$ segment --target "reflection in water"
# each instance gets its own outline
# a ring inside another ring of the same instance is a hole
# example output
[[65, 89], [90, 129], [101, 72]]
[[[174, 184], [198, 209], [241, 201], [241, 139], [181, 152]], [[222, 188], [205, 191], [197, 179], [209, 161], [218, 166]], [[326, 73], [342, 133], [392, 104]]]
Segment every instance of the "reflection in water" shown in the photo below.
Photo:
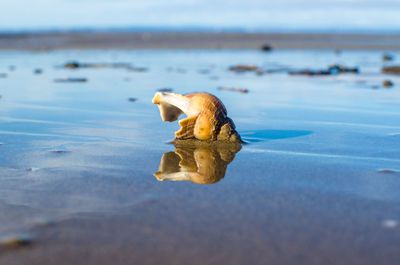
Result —
[[160, 181], [168, 180], [177, 181], [189, 181], [200, 184], [212, 184], [217, 182], [224, 177], [228, 165], [234, 158], [236, 154], [241, 148], [241, 144], [219, 145], [198, 145], [194, 144], [186, 145], [179, 145], [179, 143], [175, 143], [175, 151], [167, 152], [162, 156], [159, 168], [159, 171], [153, 175]]
[[244, 141], [247, 142], [253, 143], [260, 142], [267, 140], [273, 140], [291, 138], [304, 136], [309, 135], [313, 133], [312, 131], [300, 130], [256, 130], [252, 131], [246, 131], [240, 132], [241, 135]]

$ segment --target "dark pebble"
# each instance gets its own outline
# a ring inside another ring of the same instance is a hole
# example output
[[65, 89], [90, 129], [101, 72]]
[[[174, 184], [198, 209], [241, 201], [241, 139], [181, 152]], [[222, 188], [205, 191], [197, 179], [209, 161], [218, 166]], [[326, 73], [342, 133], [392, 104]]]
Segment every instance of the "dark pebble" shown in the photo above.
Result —
[[269, 44], [265, 44], [261, 46], [261, 50], [264, 51], [268, 51], [268, 52], [272, 50], [272, 48]]
[[5, 73], [0, 73], [0, 78], [6, 78], [7, 76], [7, 74]]
[[80, 67], [82, 66], [78, 63], [80, 62], [72, 61], [74, 62], [69, 62], [64, 65], [64, 68], [73, 69], [75, 69]]
[[387, 53], [383, 55], [382, 58], [383, 61], [390, 61], [394, 60], [394, 56], [390, 54]]
[[69, 152], [70, 151], [62, 150], [52, 150], [48, 152], [50, 152], [56, 154], [65, 154]]
[[391, 81], [389, 80], [384, 80], [383, 82], [383, 86], [386, 87], [391, 87], [395, 84]]
[[336, 64], [330, 66], [326, 69], [315, 70], [309, 69], [302, 70], [292, 71], [289, 72], [290, 75], [301, 75], [314, 76], [331, 75], [335, 75], [345, 73], [353, 73], [357, 74], [359, 73], [359, 69], [357, 67], [351, 68], [343, 66], [343, 65]]
[[0, 245], [1, 247], [10, 248], [16, 248], [28, 246], [32, 244], [33, 242], [33, 237], [29, 235], [12, 235], [14, 236], [9, 236], [1, 238], [0, 239]]
[[60, 83], [71, 82], [87, 82], [87, 78], [56, 78], [58, 79], [54, 79], [54, 82]]
[[130, 102], [134, 102], [138, 100], [135, 98], [129, 98], [128, 101]]
[[38, 68], [39, 69], [34, 69], [34, 74], [42, 74], [43, 72], [43, 70]]

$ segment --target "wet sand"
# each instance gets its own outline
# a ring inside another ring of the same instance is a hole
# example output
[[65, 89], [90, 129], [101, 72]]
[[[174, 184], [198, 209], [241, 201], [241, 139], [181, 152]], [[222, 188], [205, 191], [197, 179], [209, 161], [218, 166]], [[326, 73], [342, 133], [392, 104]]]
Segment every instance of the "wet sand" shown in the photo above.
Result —
[[[340, 54], [330, 50], [279, 50], [265, 53], [259, 50], [100, 50], [25, 51], [0, 51], [0, 72], [8, 74], [0, 80], [0, 239], [0, 264], [263, 264], [397, 264], [400, 259], [400, 153], [400, 76], [381, 73], [382, 65], [397, 65], [400, 53], [393, 52], [394, 61], [382, 62], [383, 51], [344, 50]], [[157, 107], [150, 102], [154, 94], [159, 89], [183, 93], [206, 91], [220, 97], [246, 143], [240, 150], [225, 150], [202, 147], [187, 148], [169, 143], [179, 124], [162, 122]], [[359, 68], [359, 73], [344, 73], [318, 76], [290, 75], [288, 70], [325, 69], [333, 63]], [[173, 179], [171, 173], [183, 171], [199, 172], [205, 163], [214, 173], [201, 179]], [[253, 64], [265, 72], [234, 72], [229, 68], [239, 64]], [[65, 68], [67, 62], [76, 62], [97, 67]], [[222, 87], [247, 88], [247, 93], [218, 89]], [[87, 82], [54, 82], [60, 80], [85, 78]], [[383, 86], [383, 81], [389, 79], [395, 85], [389, 88]]]
[[66, 49], [258, 49], [267, 44], [273, 48], [292, 49], [364, 49], [387, 50], [398, 50], [400, 46], [400, 35], [382, 34], [354, 34], [282, 33], [194, 33], [187, 32], [185, 33], [157, 32], [146, 33], [136, 32], [61, 32], [59, 33], [34, 33], [0, 34], [0, 49], [13, 50], [43, 50]]

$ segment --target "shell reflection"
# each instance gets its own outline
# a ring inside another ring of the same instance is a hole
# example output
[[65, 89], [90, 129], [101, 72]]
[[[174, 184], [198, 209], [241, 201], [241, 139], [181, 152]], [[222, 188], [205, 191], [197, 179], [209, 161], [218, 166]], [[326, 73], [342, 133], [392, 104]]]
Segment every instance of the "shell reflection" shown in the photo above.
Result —
[[228, 164], [232, 162], [237, 152], [241, 149], [241, 145], [225, 145], [221, 146], [217, 145], [180, 145], [179, 143], [175, 143], [175, 151], [168, 152], [163, 155], [160, 162], [159, 171], [153, 175], [160, 181], [168, 180], [173, 181], [189, 181], [200, 184], [212, 184], [217, 182], [224, 177]]

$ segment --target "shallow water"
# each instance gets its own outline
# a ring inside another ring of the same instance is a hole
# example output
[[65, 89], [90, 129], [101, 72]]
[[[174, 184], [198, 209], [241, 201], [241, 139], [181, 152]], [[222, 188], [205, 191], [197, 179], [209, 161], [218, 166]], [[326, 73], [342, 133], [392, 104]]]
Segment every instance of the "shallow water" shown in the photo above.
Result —
[[[104, 253], [114, 252], [132, 259], [154, 264], [166, 258], [179, 264], [200, 262], [197, 257], [210, 264], [225, 262], [232, 264], [247, 262], [257, 264], [264, 259], [287, 264], [349, 264], [392, 264], [399, 259], [400, 223], [400, 77], [380, 74], [382, 53], [369, 51], [345, 51], [337, 55], [331, 51], [276, 51], [269, 53], [254, 51], [179, 51], [175, 50], [123, 51], [64, 51], [37, 53], [0, 52], [0, 71], [8, 74], [0, 80], [0, 208], [0, 236], [31, 233], [40, 241], [24, 252], [7, 252], [0, 256], [0, 263], [31, 257], [29, 251], [40, 250], [42, 246], [55, 256], [80, 253], [73, 246], [83, 244], [88, 251], [101, 245]], [[159, 88], [173, 88], [175, 92], [183, 93], [207, 91], [221, 98], [246, 143], [241, 150], [184, 149], [168, 144], [179, 124], [162, 122], [157, 107], [150, 102], [152, 97]], [[284, 72], [259, 76], [253, 73], [235, 73], [228, 71], [229, 66], [240, 63], [259, 65], [266, 69], [289, 68], [323, 68], [334, 63], [360, 67], [361, 73], [319, 77], [291, 76]], [[59, 66], [71, 60], [86, 62], [125, 62], [149, 69], [145, 72], [135, 72], [124, 69], [64, 69]], [[195, 179], [153, 176], [157, 172], [201, 171], [200, 163], [206, 163], [210, 172]], [[218, 90], [219, 85], [250, 89], [248, 94]], [[55, 83], [54, 78], [88, 78], [84, 83]], [[391, 88], [383, 88], [381, 84], [387, 78], [396, 84]], [[72, 249], [61, 254], [55, 246], [69, 245]], [[128, 246], [135, 246], [141, 253], [131, 253]], [[33, 74], [36, 68], [43, 69], [43, 74]], [[314, 255], [307, 255], [311, 247]]]

